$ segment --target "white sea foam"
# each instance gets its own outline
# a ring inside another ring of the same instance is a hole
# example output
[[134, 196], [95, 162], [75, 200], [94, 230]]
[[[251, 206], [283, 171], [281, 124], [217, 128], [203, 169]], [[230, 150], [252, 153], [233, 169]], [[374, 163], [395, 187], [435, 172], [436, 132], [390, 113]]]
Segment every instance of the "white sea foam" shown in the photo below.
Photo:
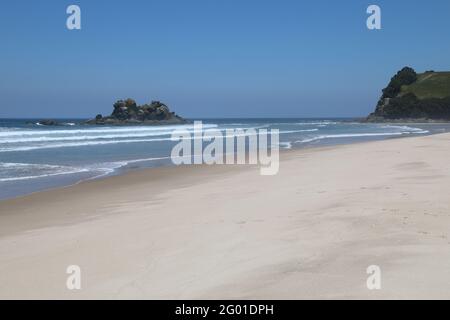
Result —
[[60, 175], [65, 175], [86, 172], [90, 171], [85, 168], [78, 168], [74, 167], [66, 166], [43, 164], [15, 163], [0, 163], [0, 182], [6, 182], [43, 178]]
[[324, 139], [345, 138], [371, 137], [382, 136], [395, 136], [414, 133], [419, 134], [424, 134], [429, 132], [426, 130], [420, 130], [422, 131], [418, 131], [410, 132], [412, 131], [390, 132], [368, 133], [340, 134], [318, 135], [319, 136], [310, 137], [300, 140], [294, 142], [298, 143], [306, 143]]
[[122, 168], [133, 163], [146, 162], [161, 160], [167, 160], [172, 158], [167, 156], [168, 157], [156, 157], [144, 158], [140, 159], [126, 160], [111, 162], [107, 162], [94, 164], [87, 166], [89, 171], [99, 171], [100, 173], [88, 179], [88, 180], [95, 179], [109, 175], [116, 171], [117, 169]]
[[428, 133], [429, 131], [418, 128], [407, 126], [389, 125], [384, 125], [379, 128], [386, 129], [397, 129], [403, 131], [418, 133]]
[[331, 125], [338, 124], [338, 122], [326, 120], [321, 121], [305, 122], [301, 122], [295, 123], [298, 125], [326, 125]]
[[166, 160], [171, 158], [169, 157], [152, 157], [146, 158], [108, 162], [96, 163], [77, 167], [45, 164], [19, 163], [0, 163], [0, 182], [7, 182], [45, 178], [54, 176], [75, 174], [93, 172], [95, 175], [88, 179], [94, 179], [112, 174], [117, 169], [124, 167], [133, 163], [157, 161], [158, 160]]
[[[47, 130], [25, 129], [14, 130], [0, 131], [0, 137], [5, 137], [37, 135], [62, 135], [66, 134], [71, 135], [92, 133], [95, 134], [106, 133], [129, 132], [168, 132], [170, 133], [175, 130], [184, 129], [188, 130], [193, 128], [193, 125], [190, 124], [186, 125], [157, 126], [139, 126], [117, 127], [107, 127], [84, 129], [63, 129]], [[218, 124], [204, 124], [202, 128], [216, 128]]]
[[[36, 144], [0, 147], [0, 152], [7, 152], [28, 151], [42, 149], [48, 149], [72, 147], [78, 147], [91, 146], [130, 143], [160, 142], [163, 141], [173, 141], [171, 137], [161, 138], [135, 139], [128, 139], [130, 135], [122, 136], [122, 137], [127, 139], [115, 140], [99, 140], [102, 139], [107, 139], [108, 136], [101, 136], [89, 137], [85, 136], [75, 137], [70, 137], [76, 139], [70, 139], [67, 137], [59, 137], [61, 138], [52, 137], [51, 140], [42, 140], [39, 138], [30, 138], [29, 140], [15, 141], [13, 142], [52, 142], [50, 143]], [[295, 130], [280, 131], [280, 134], [285, 134], [307, 132], [314, 132], [320, 130], [316, 128], [315, 129]], [[77, 140], [84, 140], [86, 141], [72, 142], [54, 143], [60, 141], [75, 141]], [[146, 133], [143, 137], [152, 136]], [[0, 141], [0, 145], [6, 143], [4, 142]], [[240, 136], [239, 134], [235, 134], [234, 137]], [[162, 136], [159, 133], [155, 136]], [[134, 135], [130, 137], [139, 137]], [[12, 142], [9, 139], [7, 143]], [[193, 130], [189, 131], [193, 133]]]
[[279, 145], [284, 148], [287, 149], [291, 149], [292, 147], [292, 142], [280, 142]]
[[155, 132], [157, 133], [135, 133], [117, 134], [95, 135], [75, 135], [58, 137], [52, 136], [48, 136], [20, 138], [0, 138], [0, 144], [11, 143], [41, 142], [60, 141], [69, 141], [92, 140], [105, 139], [126, 138], [160, 136], [169, 135], [172, 133]]
[[[89, 140], [112, 139], [139, 138], [157, 136], [164, 136], [171, 135], [172, 130], [169, 132], [130, 132], [119, 134], [90, 135], [75, 135], [55, 137], [56, 136], [25, 137], [13, 138], [9, 137], [5, 138], [0, 138], [0, 144], [39, 142], [66, 141], [78, 141]], [[306, 130], [301, 130], [287, 131], [284, 133], [305, 132], [311, 132], [319, 130], [317, 129], [310, 129]], [[190, 128], [186, 131], [192, 132], [196, 132]], [[257, 128], [251, 128], [256, 130]]]

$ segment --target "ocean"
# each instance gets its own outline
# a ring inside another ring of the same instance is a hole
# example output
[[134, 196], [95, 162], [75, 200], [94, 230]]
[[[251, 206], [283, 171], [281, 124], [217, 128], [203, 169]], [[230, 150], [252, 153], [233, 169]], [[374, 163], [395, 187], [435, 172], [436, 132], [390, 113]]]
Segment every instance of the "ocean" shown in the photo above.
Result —
[[[127, 127], [91, 126], [83, 125], [81, 119], [59, 119], [61, 126], [41, 126], [36, 119], [0, 119], [0, 199], [6, 199], [56, 187], [70, 185], [81, 181], [119, 174], [136, 169], [173, 165], [170, 156], [172, 148], [177, 142], [171, 139], [171, 132], [181, 128], [192, 131], [194, 125], [158, 126], [131, 126]], [[450, 124], [380, 124], [360, 123], [351, 119], [201, 119], [204, 129], [214, 128], [223, 132], [227, 129], [248, 128], [265, 129], [280, 129], [280, 150], [316, 146], [332, 145], [411, 136], [417, 136], [450, 131]]]

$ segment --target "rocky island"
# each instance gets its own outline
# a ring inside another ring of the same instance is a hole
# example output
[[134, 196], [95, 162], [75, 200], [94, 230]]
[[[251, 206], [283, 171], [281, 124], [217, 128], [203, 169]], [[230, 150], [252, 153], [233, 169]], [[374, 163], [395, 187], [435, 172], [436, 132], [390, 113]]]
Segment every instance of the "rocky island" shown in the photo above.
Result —
[[149, 104], [138, 106], [135, 100], [129, 98], [125, 100], [119, 100], [113, 105], [114, 109], [111, 115], [104, 117], [100, 114], [93, 119], [86, 121], [86, 124], [95, 125], [157, 125], [180, 124], [189, 123], [189, 121], [181, 117], [170, 111], [168, 106], [158, 101], [153, 101]]
[[450, 72], [443, 72], [427, 71], [423, 73], [416, 73], [415, 70], [409, 67], [403, 67], [390, 81], [387, 87], [382, 91], [382, 95], [377, 104], [375, 111], [366, 118], [366, 122], [433, 122], [450, 121]]

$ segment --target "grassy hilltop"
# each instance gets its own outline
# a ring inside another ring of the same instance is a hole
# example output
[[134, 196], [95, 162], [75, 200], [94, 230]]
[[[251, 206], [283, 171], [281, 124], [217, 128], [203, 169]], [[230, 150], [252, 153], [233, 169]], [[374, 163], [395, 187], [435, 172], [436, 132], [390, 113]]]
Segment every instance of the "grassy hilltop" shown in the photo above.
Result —
[[383, 93], [378, 103], [374, 112], [366, 119], [371, 122], [384, 121], [450, 121], [450, 72], [439, 72], [429, 71], [422, 73], [417, 73], [411, 68], [405, 67], [392, 77], [387, 87], [383, 89]]
[[402, 85], [400, 95], [411, 93], [415, 95], [418, 99], [435, 98], [439, 98], [441, 99], [450, 96], [450, 72], [438, 72], [428, 71], [428, 72], [417, 74], [417, 80], [413, 83], [409, 85]]

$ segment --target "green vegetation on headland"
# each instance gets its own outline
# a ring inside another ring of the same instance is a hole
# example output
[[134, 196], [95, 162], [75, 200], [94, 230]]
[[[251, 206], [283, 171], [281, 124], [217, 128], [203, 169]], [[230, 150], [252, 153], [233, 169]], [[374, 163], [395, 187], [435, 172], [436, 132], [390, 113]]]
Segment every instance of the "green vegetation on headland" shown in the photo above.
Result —
[[111, 115], [104, 117], [100, 114], [93, 119], [87, 121], [86, 124], [101, 125], [149, 125], [172, 124], [179, 124], [188, 123], [188, 121], [170, 111], [168, 106], [158, 101], [153, 101], [149, 104], [138, 106], [135, 100], [129, 98], [125, 100], [118, 100], [113, 106], [113, 111]]
[[450, 72], [440, 72], [428, 71], [418, 74], [411, 68], [405, 67], [392, 77], [387, 87], [382, 91], [383, 93], [378, 103], [374, 112], [368, 116], [366, 120], [372, 122], [395, 121], [450, 121]]

